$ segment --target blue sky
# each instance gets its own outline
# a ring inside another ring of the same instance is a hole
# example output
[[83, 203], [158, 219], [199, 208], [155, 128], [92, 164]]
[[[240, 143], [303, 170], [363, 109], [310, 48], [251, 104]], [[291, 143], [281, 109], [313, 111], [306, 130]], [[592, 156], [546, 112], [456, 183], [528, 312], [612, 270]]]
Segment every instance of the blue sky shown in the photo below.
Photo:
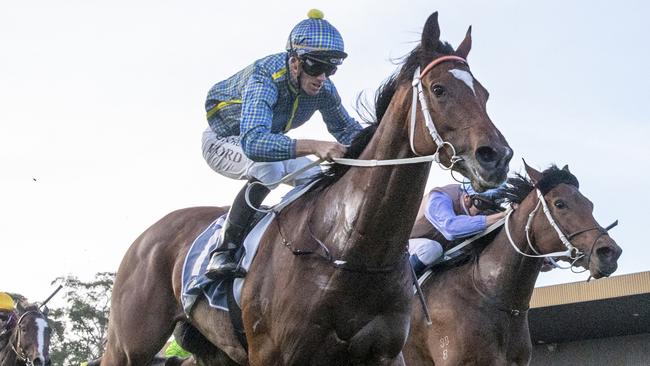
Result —
[[[649, 251], [641, 237], [650, 200], [645, 190], [650, 187], [648, 105], [650, 98], [648, 5], [640, 1], [546, 1], [542, 2], [484, 1], [376, 1], [252, 2], [228, 3], [227, 7], [216, 1], [70, 1], [54, 3], [42, 0], [7, 4], [0, 15], [0, 153], [0, 235], [4, 261], [1, 267], [0, 290], [20, 292], [34, 300], [45, 298], [53, 288], [50, 283], [55, 277], [72, 274], [86, 280], [99, 271], [115, 271], [127, 247], [147, 227], [171, 210], [196, 205], [228, 205], [242, 184], [217, 175], [208, 168], [200, 154], [200, 135], [205, 126], [203, 103], [209, 87], [260, 57], [283, 50], [289, 30], [314, 6], [342, 32], [350, 56], [333, 78], [345, 104], [352, 113], [357, 93], [371, 93], [396, 68], [390, 61], [414, 48], [427, 15], [438, 9], [443, 38], [456, 47], [469, 25], [473, 25], [473, 47], [468, 60], [475, 75], [491, 93], [488, 112], [515, 150], [511, 171], [521, 171], [521, 157], [540, 170], [551, 164], [568, 165], [581, 181], [581, 191], [595, 203], [595, 215], [604, 226], [618, 217], [620, 225], [611, 233], [624, 250], [617, 275], [649, 270]], [[291, 133], [293, 137], [332, 139], [317, 118]], [[538, 286], [584, 280], [587, 276], [554, 270], [539, 277]], [[427, 187], [450, 183], [450, 176], [434, 167]]]

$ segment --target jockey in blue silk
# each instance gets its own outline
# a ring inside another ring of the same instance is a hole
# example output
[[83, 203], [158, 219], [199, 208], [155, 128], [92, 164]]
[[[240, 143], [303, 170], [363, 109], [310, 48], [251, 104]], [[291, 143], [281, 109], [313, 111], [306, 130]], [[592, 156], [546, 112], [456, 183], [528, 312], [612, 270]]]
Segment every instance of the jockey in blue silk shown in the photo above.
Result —
[[[344, 155], [349, 144], [363, 127], [346, 112], [334, 84], [329, 79], [347, 56], [341, 35], [323, 16], [322, 12], [313, 9], [308, 12], [308, 18], [298, 23], [289, 34], [286, 51], [262, 58], [227, 79], [217, 83], [209, 91], [205, 105], [209, 127], [203, 134], [202, 145], [203, 155], [209, 166], [218, 173], [229, 178], [249, 180], [233, 202], [222, 230], [217, 249], [213, 252], [206, 274], [211, 279], [245, 275], [233, 258], [234, 252], [240, 247], [245, 229], [253, 219], [255, 210], [246, 203], [246, 189], [253, 180], [266, 184], [251, 184], [248, 195], [250, 204], [258, 209], [274, 182], [312, 162], [304, 156], [312, 154], [329, 161]], [[328, 130], [338, 142], [289, 138], [285, 133], [304, 124], [316, 111], [320, 112]], [[315, 166], [300, 174], [287, 184], [298, 185], [306, 182], [321, 169]]]
[[[410, 260], [416, 274], [420, 275], [422, 271], [442, 257], [443, 251], [447, 250], [460, 239], [466, 238], [479, 233], [505, 216], [505, 212], [496, 212], [497, 207], [490, 199], [501, 187], [478, 194], [468, 185], [452, 184], [446, 186], [435, 188], [425, 195], [419, 210], [409, 241]], [[487, 209], [497, 213], [484, 214]]]

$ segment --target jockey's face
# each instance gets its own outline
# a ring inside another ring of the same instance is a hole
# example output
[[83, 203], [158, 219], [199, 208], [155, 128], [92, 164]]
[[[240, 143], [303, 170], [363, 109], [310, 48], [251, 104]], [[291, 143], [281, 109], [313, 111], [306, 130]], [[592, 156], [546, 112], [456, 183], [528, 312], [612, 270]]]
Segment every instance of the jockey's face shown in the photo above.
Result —
[[295, 57], [290, 58], [290, 65], [291, 77], [294, 84], [299, 84], [300, 89], [306, 94], [310, 96], [314, 96], [318, 94], [322, 88], [327, 77], [325, 72], [321, 73], [322, 74], [316, 76], [312, 76], [305, 72], [302, 67], [302, 61]]

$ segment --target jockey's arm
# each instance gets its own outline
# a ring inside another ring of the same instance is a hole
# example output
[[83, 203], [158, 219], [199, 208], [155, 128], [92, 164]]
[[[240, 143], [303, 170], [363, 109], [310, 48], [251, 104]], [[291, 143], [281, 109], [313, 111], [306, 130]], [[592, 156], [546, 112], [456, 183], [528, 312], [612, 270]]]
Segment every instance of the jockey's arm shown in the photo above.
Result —
[[303, 156], [312, 154], [322, 159], [329, 161], [333, 161], [333, 159], [343, 157], [347, 149], [345, 146], [337, 142], [325, 141], [306, 139], [298, 139], [296, 142], [296, 156]]
[[505, 211], [501, 212], [485, 216], [486, 220], [486, 226], [490, 226], [498, 221], [502, 218], [505, 217], [506, 213]]
[[472, 235], [480, 232], [486, 229], [488, 225], [487, 223], [486, 216], [482, 215], [471, 216], [469, 215], [458, 215], [454, 212], [452, 199], [445, 193], [435, 191], [431, 193], [425, 212], [425, 216], [438, 231], [448, 240], [454, 240]]

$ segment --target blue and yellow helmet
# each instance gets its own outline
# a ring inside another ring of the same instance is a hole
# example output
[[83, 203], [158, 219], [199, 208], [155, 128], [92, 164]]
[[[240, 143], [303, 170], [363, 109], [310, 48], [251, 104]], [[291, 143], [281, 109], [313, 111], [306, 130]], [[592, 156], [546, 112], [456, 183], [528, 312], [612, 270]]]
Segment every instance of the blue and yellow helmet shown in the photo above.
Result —
[[292, 30], [287, 41], [286, 50], [292, 54], [301, 57], [307, 56], [316, 60], [334, 65], [340, 65], [347, 55], [344, 51], [344, 42], [338, 30], [327, 21], [325, 20], [322, 11], [315, 9], [311, 9], [308, 13], [308, 19], [303, 20], [296, 25]]

